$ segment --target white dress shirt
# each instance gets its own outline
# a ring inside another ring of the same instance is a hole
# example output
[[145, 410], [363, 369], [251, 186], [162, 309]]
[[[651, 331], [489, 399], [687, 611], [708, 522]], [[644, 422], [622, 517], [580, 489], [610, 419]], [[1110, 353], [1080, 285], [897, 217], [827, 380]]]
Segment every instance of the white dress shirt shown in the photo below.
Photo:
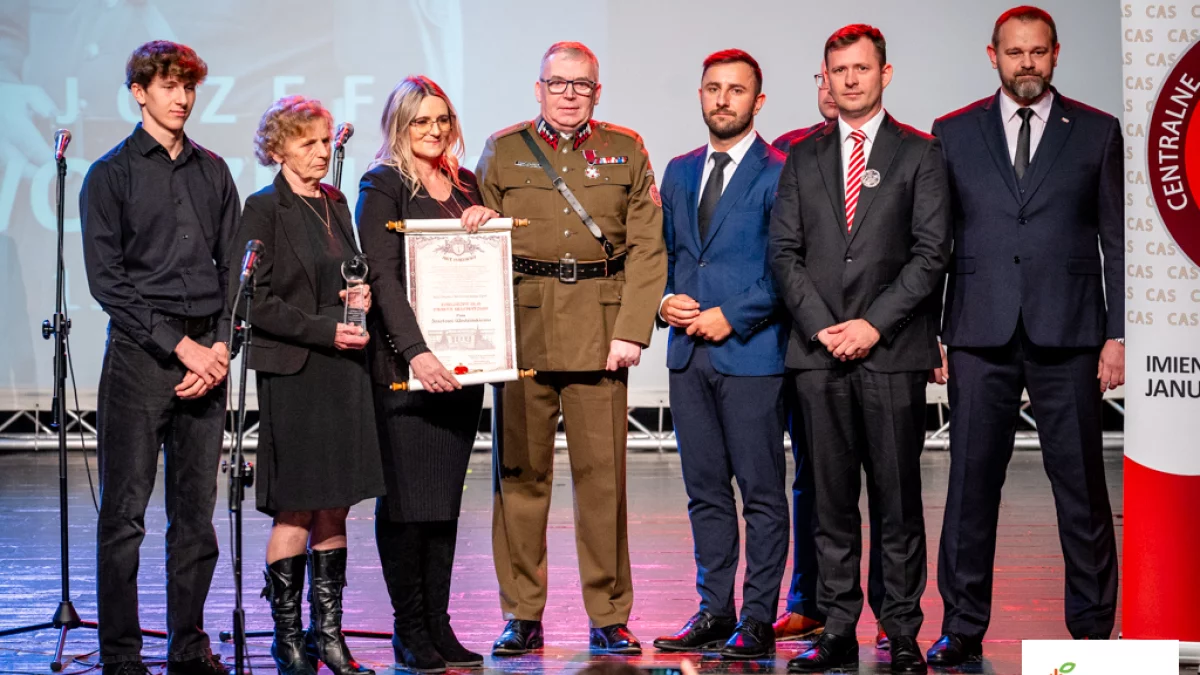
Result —
[[[723, 174], [722, 195], [725, 188], [729, 185], [736, 170], [744, 158], [749, 149], [758, 137], [757, 131], [749, 133], [735, 145], [725, 152], [730, 156], [731, 161], [726, 164]], [[704, 166], [697, 198], [697, 204], [702, 196], [709, 177], [715, 164], [712, 160], [713, 153], [717, 151], [710, 141], [706, 150]]]
[[[855, 130], [840, 117], [837, 122], [842, 146], [842, 159], [844, 196], [848, 186], [850, 157], [856, 143], [849, 136]], [[885, 111], [881, 108], [873, 117], [859, 128], [866, 136], [863, 146], [864, 160], [864, 165], [869, 162], [870, 155], [875, 139], [884, 119]]]
[[[1005, 133], [1011, 161], [1015, 165], [1019, 134], [1022, 121], [1017, 113], [1021, 107], [1006, 93], [1002, 91], [999, 96], [1000, 113], [1004, 124]], [[1029, 107], [1034, 111], [1030, 117], [1030, 161], [1032, 162], [1048, 121], [1053, 101], [1054, 92], [1048, 92], [1042, 98]]]

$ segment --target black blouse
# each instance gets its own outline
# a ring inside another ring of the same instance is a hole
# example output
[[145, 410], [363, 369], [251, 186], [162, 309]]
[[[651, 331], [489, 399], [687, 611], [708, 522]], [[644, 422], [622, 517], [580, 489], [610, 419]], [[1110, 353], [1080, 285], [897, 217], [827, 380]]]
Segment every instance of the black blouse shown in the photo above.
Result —
[[373, 332], [383, 339], [373, 341], [378, 348], [372, 350], [375, 360], [373, 372], [378, 383], [385, 384], [407, 378], [407, 364], [413, 357], [429, 351], [407, 298], [404, 252], [404, 234], [387, 231], [386, 222], [407, 219], [459, 218], [468, 206], [483, 204], [474, 173], [461, 167], [457, 173], [464, 190], [452, 186], [450, 198], [443, 202], [436, 200], [422, 187], [414, 197], [409, 182], [393, 167], [380, 165], [368, 170], [361, 179], [355, 219], [363, 252], [367, 257], [373, 299], [372, 320], [378, 325]]

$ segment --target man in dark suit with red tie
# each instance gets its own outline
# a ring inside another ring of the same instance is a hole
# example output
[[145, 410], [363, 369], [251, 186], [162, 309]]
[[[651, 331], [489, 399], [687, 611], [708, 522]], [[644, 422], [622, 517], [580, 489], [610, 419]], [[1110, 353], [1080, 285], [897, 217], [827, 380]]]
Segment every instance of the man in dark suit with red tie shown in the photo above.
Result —
[[990, 618], [997, 527], [1002, 488], [1011, 455], [1023, 388], [1028, 391], [1055, 503], [1066, 568], [1066, 625], [1074, 638], [1107, 639], [1114, 627], [1117, 585], [1115, 536], [1103, 465], [1101, 425], [1102, 392], [1124, 382], [1124, 324], [1123, 143], [1118, 119], [1062, 96], [1050, 84], [1059, 51], [1056, 26], [1048, 13], [1033, 7], [1017, 7], [998, 18], [988, 52], [1001, 80], [1000, 92], [936, 121], [933, 129], [946, 156], [954, 207], [954, 256], [948, 281], [942, 342], [948, 347], [951, 469], [939, 556], [938, 583], [945, 607], [942, 637], [927, 654], [932, 665], [954, 666], [979, 657]]
[[[773, 626], [777, 641], [808, 639], [822, 631], [824, 618], [816, 607], [816, 582], [818, 574], [813, 528], [813, 485], [811, 463], [804, 448], [802, 421], [794, 395], [788, 390], [789, 427], [795, 464], [793, 483], [793, 571], [788, 590], [785, 610]], [[823, 71], [824, 60], [814, 76], [817, 92], [817, 106], [823, 120], [811, 126], [789, 131], [774, 140], [771, 145], [786, 154], [794, 144], [838, 120], [839, 110]], [[880, 548], [878, 508], [873, 506], [875, 490], [872, 475], [867, 472], [868, 508], [871, 534], [869, 554], [867, 601], [877, 619], [880, 614], [884, 592], [880, 569]], [[875, 648], [883, 650], [889, 648], [889, 640], [881, 624], [877, 624]]]
[[919, 461], [925, 438], [926, 381], [931, 370], [941, 365], [937, 342], [941, 284], [950, 253], [950, 205], [944, 164], [937, 139], [895, 121], [883, 110], [882, 93], [891, 78], [884, 38], [876, 28], [853, 24], [834, 33], [825, 45], [825, 71], [839, 109], [839, 121], [793, 145], [781, 177], [770, 228], [771, 266], [793, 325], [785, 364], [793, 371], [814, 472], [817, 511], [818, 607], [827, 617], [824, 633], [813, 646], [788, 663], [790, 672], [815, 672], [858, 665], [856, 629], [863, 602], [859, 571], [861, 554], [860, 472], [864, 466], [873, 476], [881, 519], [883, 601], [879, 619], [891, 639], [893, 673], [925, 673], [927, 668], [916, 640], [923, 618], [920, 602], [926, 579], [925, 537]]

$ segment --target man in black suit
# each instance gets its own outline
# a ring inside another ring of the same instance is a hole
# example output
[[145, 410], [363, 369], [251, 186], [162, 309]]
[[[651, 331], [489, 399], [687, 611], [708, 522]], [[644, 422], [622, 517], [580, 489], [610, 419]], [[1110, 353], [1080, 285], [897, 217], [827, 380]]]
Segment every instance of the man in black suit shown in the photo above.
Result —
[[836, 122], [839, 114], [837, 104], [830, 91], [829, 84], [826, 80], [822, 70], [818, 69], [817, 73], [813, 75], [817, 90], [817, 105], [823, 120], [808, 127], [796, 129], [785, 133], [774, 140], [772, 146], [785, 153], [789, 151], [792, 145], [825, 126]]
[[1118, 119], [1059, 95], [1050, 85], [1059, 50], [1055, 24], [1046, 11], [1020, 6], [998, 18], [988, 53], [1001, 78], [1000, 92], [936, 121], [933, 130], [943, 145], [953, 197], [954, 257], [949, 277], [942, 339], [949, 351], [951, 426], [951, 469], [939, 557], [939, 587], [945, 606], [942, 637], [928, 653], [930, 664], [952, 666], [982, 655], [982, 638], [988, 627], [1001, 490], [1012, 451], [1022, 389], [1028, 389], [1046, 468], [1053, 490], [1066, 566], [1066, 623], [1074, 638], [1108, 638], [1114, 626], [1117, 582], [1115, 537], [1103, 466], [1101, 427], [1102, 392], [1124, 382], [1123, 143]]
[[832, 34], [825, 46], [825, 73], [839, 108], [839, 121], [793, 146], [782, 174], [770, 229], [772, 269], [793, 322], [786, 366], [797, 371], [795, 383], [814, 471], [817, 503], [818, 607], [827, 617], [825, 631], [814, 645], [789, 663], [790, 672], [811, 672], [857, 665], [859, 652], [855, 632], [863, 601], [859, 575], [861, 553], [860, 470], [864, 466], [873, 474], [882, 527], [882, 571], [885, 592], [880, 620], [891, 639], [892, 673], [924, 673], [927, 669], [916, 639], [923, 617], [920, 602], [927, 574], [919, 457], [924, 445], [927, 376], [941, 363], [937, 342], [941, 282], [950, 252], [950, 208], [945, 170], [938, 141], [894, 120], [882, 110], [882, 91], [892, 77], [882, 33], [867, 25], [850, 25]]
[[[787, 394], [788, 424], [795, 463], [793, 483], [793, 571], [788, 590], [786, 608], [773, 627], [777, 641], [806, 639], [823, 631], [824, 618], [816, 607], [817, 568], [814, 537], [813, 484], [811, 464], [804, 449], [802, 421], [793, 391]], [[873, 506], [875, 490], [872, 475], [867, 471], [868, 508], [871, 535], [869, 554], [867, 601], [876, 618], [880, 616], [884, 591], [882, 583], [878, 507]], [[823, 120], [811, 126], [789, 131], [774, 140], [771, 145], [787, 154], [792, 145], [838, 120], [839, 110], [824, 74], [823, 62], [814, 77], [817, 90], [817, 105]], [[881, 624], [877, 623], [876, 649], [889, 649], [889, 640]]]

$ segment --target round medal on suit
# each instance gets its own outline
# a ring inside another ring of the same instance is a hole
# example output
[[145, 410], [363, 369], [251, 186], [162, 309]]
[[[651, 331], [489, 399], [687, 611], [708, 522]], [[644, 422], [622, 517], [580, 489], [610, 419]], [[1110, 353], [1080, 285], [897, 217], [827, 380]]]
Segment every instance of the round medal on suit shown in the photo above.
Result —
[[874, 188], [880, 183], [881, 177], [879, 172], [874, 169], [867, 169], [862, 176], [862, 185], [867, 188]]

